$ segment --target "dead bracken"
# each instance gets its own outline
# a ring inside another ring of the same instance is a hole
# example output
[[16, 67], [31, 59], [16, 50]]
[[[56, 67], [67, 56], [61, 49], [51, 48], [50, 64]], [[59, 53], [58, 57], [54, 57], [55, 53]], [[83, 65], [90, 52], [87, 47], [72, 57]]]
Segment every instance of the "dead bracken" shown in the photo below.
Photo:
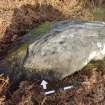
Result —
[[[31, 104], [38, 105], [104, 105], [105, 101], [105, 73], [104, 66], [103, 62], [99, 61], [98, 62], [94, 62], [94, 64], [90, 64], [88, 65], [80, 71], [72, 75], [67, 77], [60, 81], [56, 81], [50, 82], [49, 80], [49, 85], [56, 84], [55, 87], [53, 85], [52, 89], [54, 89], [58, 87], [72, 84], [74, 87], [73, 89], [66, 91], [60, 91], [50, 95], [46, 96], [44, 96], [42, 92], [43, 90], [40, 86], [41, 81], [33, 80], [29, 80], [21, 81], [17, 89], [12, 92], [11, 93], [10, 88], [12, 88], [9, 81], [9, 78], [3, 75], [0, 76], [0, 97], [0, 105], [33, 105]], [[8, 95], [10, 95], [9, 99], [8, 96]], [[100, 63], [100, 67], [99, 65]]]

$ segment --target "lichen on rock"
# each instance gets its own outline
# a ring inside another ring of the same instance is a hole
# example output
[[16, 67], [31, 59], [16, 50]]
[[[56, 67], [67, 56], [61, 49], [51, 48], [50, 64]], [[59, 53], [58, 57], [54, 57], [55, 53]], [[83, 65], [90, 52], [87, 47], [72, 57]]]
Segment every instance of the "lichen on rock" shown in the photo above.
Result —
[[55, 76], [57, 71], [58, 74], [59, 73], [61, 78], [62, 78], [75, 72], [81, 69], [92, 60], [95, 59], [93, 60], [103, 59], [105, 55], [105, 23], [103, 22], [78, 22], [63, 21], [56, 23], [52, 30], [51, 31], [29, 45], [28, 55], [25, 62], [24, 66], [25, 68], [33, 71], [33, 72], [37, 70], [44, 72], [55, 71]]

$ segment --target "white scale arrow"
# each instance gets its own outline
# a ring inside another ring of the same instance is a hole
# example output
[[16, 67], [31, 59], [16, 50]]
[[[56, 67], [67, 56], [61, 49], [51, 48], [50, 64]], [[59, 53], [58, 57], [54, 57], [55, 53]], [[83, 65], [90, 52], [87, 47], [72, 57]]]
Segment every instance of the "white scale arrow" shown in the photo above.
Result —
[[41, 82], [41, 84], [43, 87], [43, 89], [47, 89], [47, 86], [48, 82], [44, 80]]

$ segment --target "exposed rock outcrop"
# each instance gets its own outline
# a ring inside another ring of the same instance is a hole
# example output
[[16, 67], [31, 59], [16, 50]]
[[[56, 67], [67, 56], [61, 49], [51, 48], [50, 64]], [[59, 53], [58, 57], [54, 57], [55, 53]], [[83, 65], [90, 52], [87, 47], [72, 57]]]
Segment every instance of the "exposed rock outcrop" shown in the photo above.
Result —
[[29, 46], [29, 52], [26, 58], [26, 60], [24, 66], [25, 68], [33, 71], [36, 72], [36, 71], [41, 72], [49, 73], [50, 72], [54, 72], [54, 75], [58, 76], [61, 78], [71, 74], [75, 72], [76, 71], [81, 69], [93, 59], [97, 60], [98, 59], [103, 59], [105, 55], [105, 23], [103, 22], [78, 22], [62, 21], [64, 22], [59, 22], [55, 24], [52, 30], [48, 33], [34, 42]]

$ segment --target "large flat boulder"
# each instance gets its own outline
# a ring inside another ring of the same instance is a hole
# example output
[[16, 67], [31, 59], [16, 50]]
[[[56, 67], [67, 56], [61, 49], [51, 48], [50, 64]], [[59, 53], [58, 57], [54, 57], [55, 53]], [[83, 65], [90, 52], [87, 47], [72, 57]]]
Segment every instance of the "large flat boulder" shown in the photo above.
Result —
[[103, 22], [78, 22], [62, 21], [56, 23], [51, 31], [40, 38], [36, 41], [31, 44], [30, 44], [27, 57], [26, 56], [26, 60], [24, 64], [25, 69], [31, 71], [31, 70], [35, 72], [38, 71], [47, 73], [48, 72], [54, 72], [52, 73], [58, 76], [59, 73], [60, 78], [62, 78], [75, 72], [81, 69], [92, 60], [94, 60], [103, 59], [105, 55], [105, 23]]

